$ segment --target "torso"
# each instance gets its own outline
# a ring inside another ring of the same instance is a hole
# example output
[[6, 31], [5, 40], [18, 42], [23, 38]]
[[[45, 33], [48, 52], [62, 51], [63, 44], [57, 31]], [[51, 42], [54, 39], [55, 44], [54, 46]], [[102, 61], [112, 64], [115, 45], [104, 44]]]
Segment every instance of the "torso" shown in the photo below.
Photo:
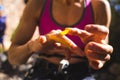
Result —
[[[82, 29], [84, 29], [85, 25], [89, 24], [93, 24], [94, 22], [94, 18], [92, 12], [93, 14], [92, 10], [91, 3], [90, 1], [92, 0], [83, 0], [81, 3], [77, 3], [77, 5], [71, 5], [67, 6], [63, 4], [62, 5], [58, 5], [60, 4], [55, 0], [46, 0], [45, 5], [44, 11], [43, 11], [41, 16], [40, 19], [39, 24], [39, 28], [40, 34], [45, 34], [49, 32], [54, 29], [59, 29], [63, 30], [66, 27], [76, 27]], [[71, 40], [72, 40], [82, 49], [84, 49], [84, 44], [82, 42], [78, 37], [68, 36]], [[71, 59], [71, 62], [79, 62], [79, 59]], [[53, 58], [57, 61], [58, 59], [58, 61], [62, 58]], [[50, 61], [54, 61], [50, 58], [49, 57], [49, 61], [52, 60]], [[81, 7], [78, 5], [81, 4], [83, 7]], [[60, 54], [63, 55], [65, 54]], [[84, 9], [84, 5], [85, 7]], [[47, 57], [46, 59], [48, 59]]]
[[51, 0], [51, 6], [50, 4], [51, 11], [51, 15], [55, 22], [56, 23], [61, 26], [66, 26], [66, 27], [70, 26], [74, 26], [74, 24], [75, 24], [82, 18], [82, 14], [84, 14], [84, 10], [83, 12], [84, 8], [83, 5], [84, 7], [84, 1], [80, 3], [82, 4], [78, 3], [80, 2], [75, 2], [77, 3], [82, 6], [80, 7], [76, 5], [66, 5], [61, 3], [60, 5], [59, 3], [54, 1], [55, 0]]
[[[86, 12], [86, 15], [84, 13], [84, 16], [82, 11], [84, 10], [86, 11], [86, 9], [80, 8], [74, 6], [70, 7], [71, 9], [71, 14], [69, 13], [69, 16], [66, 16], [68, 13], [65, 14], [66, 9], [63, 9], [65, 8], [61, 6], [63, 11], [60, 13], [65, 13], [60, 16], [59, 12], [58, 15], [55, 10], [60, 10], [59, 7], [55, 7], [55, 3], [59, 6], [57, 2], [58, 1], [64, 1], [62, 0], [54, 0], [53, 7], [52, 12], [53, 10], [53, 16], [54, 20], [52, 19], [51, 18], [49, 13], [50, 12], [46, 13], [46, 19], [43, 18], [44, 20], [41, 19], [43, 17], [43, 13], [45, 15], [42, 10], [42, 9], [45, 5], [46, 8], [46, 1], [52, 1], [50, 0], [30, 0], [27, 5], [25, 9], [27, 11], [25, 11], [20, 23], [18, 28], [16, 32], [16, 35], [14, 35], [14, 39], [12, 40], [13, 46], [17, 45], [24, 44], [29, 40], [30, 40], [33, 35], [34, 32], [37, 25], [39, 25], [40, 32], [40, 34], [44, 34], [52, 30], [53, 29], [64, 29], [64, 27], [68, 27], [66, 25], [70, 26], [71, 27], [77, 27], [81, 29], [84, 29], [84, 26], [88, 24], [93, 23], [107, 26], [108, 27], [110, 23], [111, 17], [108, 1], [109, 0], [91, 0], [92, 4], [92, 6], [94, 13], [94, 22], [89, 21], [89, 19], [93, 19], [93, 16], [88, 16], [93, 13], [92, 12], [91, 8], [90, 10], [90, 14]], [[63, 58], [54, 57], [48, 58], [44, 56], [46, 59], [52, 62], [55, 61], [56, 63]], [[73, 61], [76, 62], [81, 60], [74, 61], [76, 60], [73, 57], [70, 61], [71, 62]], [[83, 46], [80, 45], [82, 44], [79, 44], [79, 48], [80, 47], [84, 49], [84, 44], [82, 43]], [[81, 14], [77, 16], [79, 17], [72, 15], [76, 15], [76, 13]], [[30, 34], [28, 35], [22, 36], [25, 34]], [[82, 0], [85, 1], [90, 1], [88, 0]], [[51, 7], [48, 7], [48, 11], [50, 8]], [[72, 13], [73, 9], [75, 9], [74, 12], [73, 11]], [[56, 16], [59, 16], [57, 19]], [[61, 25], [63, 25], [65, 26], [62, 27]], [[65, 22], [66, 20], [68, 22]], [[20, 54], [23, 55], [25, 54]], [[40, 17], [41, 14], [41, 18]], [[38, 23], [39, 20], [39, 24]], [[58, 24], [56, 23], [60, 23]], [[29, 27], [29, 31], [28, 29]], [[65, 21], [64, 20], [65, 18]], [[46, 30], [48, 31], [45, 31]]]
[[[46, 4], [45, 5], [44, 12], [43, 10], [39, 23], [40, 28], [39, 26], [40, 35], [41, 34], [46, 34], [50, 32], [51, 30], [56, 29], [62, 29], [62, 30], [66, 27], [76, 27], [82, 29], [84, 29], [85, 25], [94, 23], [93, 19], [92, 8], [90, 5], [90, 2], [87, 2], [87, 1], [91, 1], [89, 0], [84, 0], [86, 1], [85, 4], [83, 1], [82, 3], [85, 7], [86, 5], [86, 8], [82, 7], [82, 8], [77, 7], [73, 5], [69, 8], [72, 8], [68, 10], [71, 12], [67, 13], [65, 12], [66, 8], [65, 11], [63, 6], [62, 10], [63, 8], [62, 12], [61, 10], [60, 12], [61, 8], [60, 9], [59, 11], [59, 6], [58, 9], [56, 9], [54, 0], [47, 0]], [[68, 36], [68, 37], [76, 43], [79, 47], [83, 49], [84, 47], [84, 45], [78, 37]], [[58, 18], [54, 17], [56, 16], [60, 16]], [[55, 7], [55, 11], [54, 8], [54, 6]], [[79, 14], [78, 15], [78, 16], [75, 15]], [[54, 5], [50, 5], [53, 4], [54, 4]], [[63, 14], [65, 15], [60, 15]]]

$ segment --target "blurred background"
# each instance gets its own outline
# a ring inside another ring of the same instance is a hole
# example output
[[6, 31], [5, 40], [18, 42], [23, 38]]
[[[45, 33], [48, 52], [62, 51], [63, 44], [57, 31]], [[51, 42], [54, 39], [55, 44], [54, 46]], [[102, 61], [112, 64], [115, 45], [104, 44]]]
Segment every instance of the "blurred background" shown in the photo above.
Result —
[[[26, 72], [32, 65], [31, 64], [32, 60], [31, 58], [30, 62], [20, 66], [14, 66], [10, 65], [7, 59], [7, 50], [8, 50], [11, 43], [10, 38], [11, 40], [12, 35], [14, 32], [18, 24], [21, 17], [23, 11], [26, 5], [25, 2], [27, 0], [0, 0], [0, 9], [2, 12], [0, 14], [5, 18], [2, 18], [2, 20], [4, 19], [6, 23], [6, 27], [3, 33], [1, 34], [0, 32], [0, 36], [2, 36], [0, 40], [0, 80], [22, 80]], [[112, 18], [110, 29], [110, 33], [109, 44], [111, 44], [114, 48], [114, 52], [113, 52], [111, 60], [107, 62], [103, 68], [100, 71], [96, 73], [96, 79], [99, 80], [120, 80], [120, 36], [119, 38], [120, 32], [120, 0], [109, 0], [111, 6]], [[35, 36], [37, 36], [37, 30], [35, 33]], [[2, 43], [2, 39], [3, 37], [3, 41]], [[0, 29], [1, 31], [1, 27]]]

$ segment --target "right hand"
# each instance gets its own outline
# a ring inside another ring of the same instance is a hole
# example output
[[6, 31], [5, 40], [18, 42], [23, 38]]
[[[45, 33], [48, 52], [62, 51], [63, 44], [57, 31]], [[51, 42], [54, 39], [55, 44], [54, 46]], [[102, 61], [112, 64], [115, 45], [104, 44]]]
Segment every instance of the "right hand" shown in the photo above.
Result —
[[61, 30], [52, 30], [50, 33], [46, 34], [48, 42], [51, 41], [49, 42], [53, 41], [55, 43], [52, 45], [53, 49], [48, 50], [52, 53], [59, 53], [64, 54], [67, 59], [70, 59], [71, 54], [76, 54], [80, 56], [84, 56], [84, 54], [82, 50], [71, 40], [66, 36], [64, 35], [59, 34], [61, 33]]
[[[82, 56], [84, 54], [82, 50], [72, 41], [66, 36], [61, 36], [58, 34], [62, 31], [60, 30], [52, 30], [51, 32], [45, 35], [40, 36], [39, 38], [33, 41], [31, 41], [29, 47], [32, 52], [43, 53], [49, 54], [60, 53], [63, 55], [66, 55], [64, 56], [68, 59], [70, 59], [71, 54], [74, 54], [72, 53]], [[50, 39], [50, 36], [54, 36], [57, 38], [53, 39]], [[67, 45], [66, 47], [66, 44], [70, 44], [69, 48]], [[63, 41], [63, 42], [57, 40], [59, 40], [59, 39]], [[49, 38], [48, 36], [49, 34]]]
[[95, 69], [99, 69], [102, 68], [106, 61], [110, 60], [110, 53], [111, 55], [113, 51], [113, 47], [112, 46], [108, 44], [108, 40], [109, 30], [106, 26], [101, 25], [89, 24], [91, 25], [86, 25], [85, 28], [85, 30], [83, 30], [76, 28], [69, 28], [70, 32], [69, 30], [69, 34], [75, 36], [79, 36], [83, 42], [84, 43], [86, 44], [85, 47], [84, 51], [86, 56], [88, 59], [90, 66]]
[[43, 45], [43, 44], [47, 42], [47, 41], [46, 37], [42, 35], [43, 36], [41, 36], [34, 40], [32, 40], [28, 42], [29, 48], [29, 50], [32, 52], [36, 52], [34, 53], [38, 52], [37, 53], [41, 52]]

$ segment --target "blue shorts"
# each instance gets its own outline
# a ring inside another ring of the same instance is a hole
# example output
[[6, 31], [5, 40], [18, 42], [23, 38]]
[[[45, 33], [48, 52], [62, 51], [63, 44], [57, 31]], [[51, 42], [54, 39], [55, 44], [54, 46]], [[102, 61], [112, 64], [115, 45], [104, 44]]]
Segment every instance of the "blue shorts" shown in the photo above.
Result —
[[0, 43], [3, 43], [3, 36], [1, 36], [0, 39]]
[[74, 64], [70, 64], [68, 68], [67, 68], [61, 72], [59, 72], [58, 67], [59, 66], [54, 64], [47, 62], [49, 61], [43, 60], [37, 60], [37, 61], [34, 67], [30, 69], [27, 75], [26, 75], [24, 80], [95, 80], [94, 76], [92, 74], [95, 72], [91, 70], [88, 66], [87, 62], [82, 62]]

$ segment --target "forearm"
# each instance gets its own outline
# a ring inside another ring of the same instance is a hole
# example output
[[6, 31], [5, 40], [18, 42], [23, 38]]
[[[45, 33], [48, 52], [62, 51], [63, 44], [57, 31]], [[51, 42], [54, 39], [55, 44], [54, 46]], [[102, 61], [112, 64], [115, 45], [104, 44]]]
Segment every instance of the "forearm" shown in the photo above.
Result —
[[11, 45], [10, 49], [8, 51], [8, 59], [10, 63], [14, 65], [18, 65], [26, 63], [26, 62], [33, 53], [32, 53], [30, 49], [29, 51], [29, 43], [26, 43], [26, 44], [18, 46], [15, 46]]

